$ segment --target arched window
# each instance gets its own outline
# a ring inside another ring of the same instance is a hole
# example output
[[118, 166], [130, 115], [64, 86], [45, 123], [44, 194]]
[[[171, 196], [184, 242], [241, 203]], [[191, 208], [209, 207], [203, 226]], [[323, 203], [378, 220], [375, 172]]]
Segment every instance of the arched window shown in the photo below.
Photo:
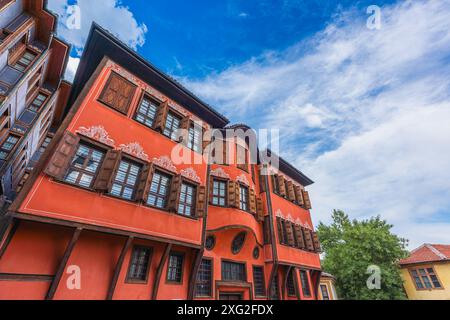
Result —
[[245, 231], [240, 233], [233, 239], [232, 244], [232, 253], [234, 254], [238, 254], [241, 250], [245, 241], [246, 236], [246, 232]]

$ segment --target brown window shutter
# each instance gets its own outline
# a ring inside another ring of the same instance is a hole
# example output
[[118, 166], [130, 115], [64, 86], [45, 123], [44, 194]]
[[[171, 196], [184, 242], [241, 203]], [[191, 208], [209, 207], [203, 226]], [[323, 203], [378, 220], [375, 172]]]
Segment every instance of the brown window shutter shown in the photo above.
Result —
[[228, 184], [228, 206], [231, 207], [235, 207], [236, 201], [236, 185], [237, 183], [233, 181], [229, 181]]
[[294, 188], [296, 200], [299, 205], [302, 206], [304, 205], [302, 190], [300, 186], [296, 185], [295, 184]]
[[122, 113], [127, 114], [136, 90], [137, 86], [132, 83], [123, 77], [113, 72], [110, 76], [106, 85], [100, 97], [100, 100], [109, 106], [117, 110]]
[[182, 118], [180, 125], [180, 129], [186, 130], [186, 131], [184, 131], [180, 137], [180, 142], [183, 142], [183, 145], [187, 146], [188, 145], [189, 133], [188, 131], [190, 127], [191, 123], [189, 116], [186, 116]]
[[261, 193], [266, 191], [265, 178], [267, 176], [263, 176], [261, 173], [261, 171], [259, 171], [259, 185], [260, 191]]
[[226, 141], [223, 141], [223, 145], [222, 149], [223, 153], [222, 164], [226, 165], [229, 164], [228, 157], [227, 159], [228, 155], [228, 145]]
[[102, 191], [109, 191], [112, 186], [112, 181], [116, 173], [120, 163], [121, 155], [121, 151], [115, 150], [109, 150], [106, 155], [98, 174], [96, 179], [94, 183], [94, 189]]
[[256, 200], [255, 193], [253, 189], [249, 188], [250, 189], [249, 196], [250, 207], [250, 211], [252, 214], [256, 214]]
[[168, 114], [169, 108], [168, 101], [162, 103], [159, 108], [157, 113], [154, 128], [157, 130], [162, 132], [164, 130], [167, 116]]
[[264, 208], [262, 198], [258, 197], [256, 201], [257, 213], [257, 217], [258, 221], [263, 222], [264, 220], [264, 216], [265, 216], [264, 212]]
[[304, 227], [303, 232], [306, 244], [307, 250], [312, 251], [314, 251], [314, 246], [312, 238], [311, 231], [309, 229], [305, 229]]
[[80, 140], [78, 136], [70, 132], [66, 132], [61, 139], [57, 147], [44, 172], [45, 173], [50, 176], [59, 179], [63, 179], [68, 167], [74, 156], [77, 150], [78, 146]]
[[281, 218], [277, 217], [277, 226], [279, 242], [281, 244], [283, 244], [283, 238], [284, 240], [283, 231], [281, 220]]
[[289, 246], [295, 247], [295, 242], [292, 228], [292, 224], [288, 221], [285, 222], [286, 227], [287, 237]]
[[309, 197], [309, 193], [306, 191], [302, 191], [303, 198], [304, 202], [304, 208], [308, 210], [312, 208], [311, 205], [310, 199]]
[[142, 170], [139, 181], [135, 198], [138, 202], [140, 200], [147, 201], [148, 195], [152, 180], [153, 174], [153, 165], [152, 163], [148, 163], [146, 164], [145, 164]]
[[312, 232], [313, 241], [315, 250], [317, 253], [321, 252], [321, 248], [318, 236], [316, 232]]
[[281, 175], [277, 175], [276, 177], [278, 185], [279, 190], [279, 194], [284, 197], [286, 197], [286, 193], [285, 180], [283, 176]]
[[177, 175], [173, 177], [172, 182], [169, 198], [168, 203], [168, 207], [169, 211], [171, 211], [176, 212], [178, 208], [180, 192], [181, 190], [182, 180], [181, 175]]
[[301, 226], [297, 225], [294, 225], [294, 227], [296, 231], [297, 237], [297, 241], [300, 249], [305, 249], [306, 247], [305, 243]]
[[197, 188], [197, 195], [196, 212], [196, 216], [197, 218], [201, 218], [205, 216], [206, 210], [205, 211], [206, 199], [206, 187], [204, 186], [200, 186], [198, 187]]
[[296, 200], [295, 195], [294, 185], [293, 185], [292, 181], [288, 181], [287, 184], [288, 188], [287, 192], [289, 200], [293, 202]]

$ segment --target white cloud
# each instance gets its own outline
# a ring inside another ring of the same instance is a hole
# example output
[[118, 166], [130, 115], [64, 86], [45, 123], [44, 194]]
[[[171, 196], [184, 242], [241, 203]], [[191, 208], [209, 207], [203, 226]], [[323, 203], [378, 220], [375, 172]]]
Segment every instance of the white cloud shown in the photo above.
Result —
[[66, 70], [65, 77], [64, 75], [65, 80], [72, 82], [73, 82], [78, 66], [80, 62], [80, 58], [69, 57], [69, 59]]
[[340, 14], [322, 31], [282, 52], [267, 52], [244, 63], [199, 80], [182, 79], [190, 88], [237, 122], [247, 122], [258, 127], [279, 127], [283, 130], [281, 146], [286, 146], [281, 153], [316, 181], [311, 193], [314, 206], [313, 219], [327, 221], [333, 208], [344, 209], [353, 217], [366, 217], [379, 214], [395, 225], [395, 231], [411, 240], [411, 247], [426, 242], [450, 243], [450, 115], [450, 1], [421, 1], [400, 1], [398, 5], [382, 7], [382, 30], [367, 30], [364, 12], [351, 11]]
[[70, 15], [67, 10], [68, 4], [68, 0], [49, 0], [48, 4], [48, 8], [59, 15], [58, 35], [67, 41], [76, 48], [77, 52], [81, 52], [86, 41], [92, 22], [97, 23], [118, 37], [125, 43], [134, 49], [144, 45], [147, 28], [145, 24], [139, 24], [136, 20], [129, 8], [121, 4], [120, 0], [78, 0], [76, 4], [80, 7], [80, 29], [74, 29], [68, 28], [66, 23]]

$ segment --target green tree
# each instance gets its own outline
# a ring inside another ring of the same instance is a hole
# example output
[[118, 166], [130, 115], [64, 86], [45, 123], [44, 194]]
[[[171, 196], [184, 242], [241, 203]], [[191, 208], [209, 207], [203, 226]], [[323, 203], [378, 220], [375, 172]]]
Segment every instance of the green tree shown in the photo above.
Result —
[[[361, 221], [352, 220], [342, 211], [334, 209], [331, 226], [320, 223], [317, 230], [324, 254], [322, 265], [324, 271], [333, 274], [336, 278], [336, 288], [341, 299], [356, 300], [382, 300], [405, 299], [402, 281], [397, 263], [399, 259], [404, 258], [407, 254], [405, 247], [407, 240], [398, 237], [390, 232], [393, 227], [379, 217]], [[381, 272], [380, 289], [369, 289], [367, 282], [370, 275], [367, 269], [372, 265], [379, 267]]]

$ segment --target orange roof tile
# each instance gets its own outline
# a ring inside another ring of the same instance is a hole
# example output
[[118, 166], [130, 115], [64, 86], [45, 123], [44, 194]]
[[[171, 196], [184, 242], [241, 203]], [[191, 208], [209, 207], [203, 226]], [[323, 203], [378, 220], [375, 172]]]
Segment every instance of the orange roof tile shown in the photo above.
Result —
[[399, 261], [400, 265], [412, 264], [417, 263], [427, 262], [444, 261], [450, 261], [450, 245], [429, 244], [425, 244], [411, 251], [410, 256], [406, 258]]

